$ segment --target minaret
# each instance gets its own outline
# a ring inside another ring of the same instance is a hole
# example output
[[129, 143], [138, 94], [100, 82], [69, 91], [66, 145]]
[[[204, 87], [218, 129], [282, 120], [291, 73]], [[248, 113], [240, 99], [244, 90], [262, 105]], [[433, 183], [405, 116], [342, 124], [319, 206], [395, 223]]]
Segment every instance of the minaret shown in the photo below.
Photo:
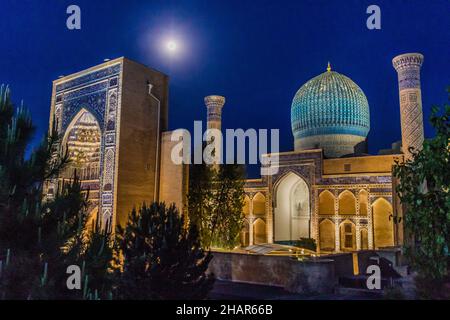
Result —
[[422, 54], [418, 53], [407, 53], [395, 57], [392, 61], [394, 67], [398, 74], [401, 119], [402, 141], [402, 148], [405, 155], [405, 160], [410, 159], [412, 156], [408, 149], [412, 147], [416, 150], [421, 150], [424, 139], [422, 104], [420, 80], [420, 71], [424, 58]]
[[207, 108], [207, 128], [210, 129], [216, 129], [221, 130], [221, 123], [222, 109], [225, 103], [225, 97], [216, 95], [211, 95], [204, 98], [205, 103]]
[[[207, 129], [216, 129], [221, 131], [222, 109], [225, 103], [225, 97], [216, 95], [212, 95], [204, 97], [205, 104], [207, 108]], [[211, 141], [216, 141], [220, 146], [222, 143], [222, 135], [217, 136], [212, 133], [208, 134], [213, 134], [215, 139], [220, 139], [220, 141], [213, 140]], [[221, 159], [221, 150], [214, 150], [217, 159]], [[217, 169], [217, 163], [215, 162]]]

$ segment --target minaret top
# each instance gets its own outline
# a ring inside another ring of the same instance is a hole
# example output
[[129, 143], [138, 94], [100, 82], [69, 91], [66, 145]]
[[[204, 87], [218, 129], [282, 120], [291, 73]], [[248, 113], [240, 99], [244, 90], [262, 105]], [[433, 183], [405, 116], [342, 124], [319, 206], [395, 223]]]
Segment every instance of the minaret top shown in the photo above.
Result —
[[206, 96], [204, 99], [204, 101], [207, 107], [223, 107], [223, 106], [225, 103], [225, 97], [217, 95], [209, 95], [211, 96]]
[[424, 60], [424, 56], [422, 54], [418, 53], [405, 53], [407, 54], [402, 54], [397, 56], [393, 58], [392, 62], [393, 66], [396, 70], [402, 69], [410, 67], [418, 67], [420, 68]]

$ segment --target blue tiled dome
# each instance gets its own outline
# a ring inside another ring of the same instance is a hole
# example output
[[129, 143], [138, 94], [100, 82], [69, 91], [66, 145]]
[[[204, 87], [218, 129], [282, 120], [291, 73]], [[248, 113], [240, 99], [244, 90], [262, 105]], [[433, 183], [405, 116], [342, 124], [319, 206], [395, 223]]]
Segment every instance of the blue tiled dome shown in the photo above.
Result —
[[315, 77], [307, 82], [298, 90], [293, 100], [291, 108], [291, 124], [294, 137], [296, 141], [306, 138], [310, 140], [314, 136], [321, 136], [322, 143], [325, 135], [348, 135], [360, 137], [365, 139], [370, 129], [370, 120], [369, 107], [367, 99], [360, 87], [349, 78], [339, 73], [332, 71], [330, 66], [327, 71]]

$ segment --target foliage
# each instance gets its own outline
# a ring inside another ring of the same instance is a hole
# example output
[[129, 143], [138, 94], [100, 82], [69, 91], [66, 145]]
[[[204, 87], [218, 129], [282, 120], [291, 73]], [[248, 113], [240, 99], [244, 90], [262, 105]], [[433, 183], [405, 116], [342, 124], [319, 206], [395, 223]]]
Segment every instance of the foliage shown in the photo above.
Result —
[[208, 248], [211, 242], [211, 213], [213, 212], [216, 202], [214, 198], [213, 187], [213, 181], [215, 172], [211, 166], [201, 163], [203, 164], [195, 164], [191, 166], [189, 173], [190, 173], [189, 182], [189, 189], [187, 197], [188, 201], [188, 206], [187, 210], [189, 214], [189, 223], [196, 226], [199, 231], [202, 245], [204, 248]]
[[239, 244], [239, 235], [243, 227], [243, 210], [245, 193], [244, 192], [244, 181], [245, 176], [243, 166], [234, 164], [226, 164], [215, 167], [201, 164], [192, 166], [188, 198], [188, 207], [189, 217], [192, 223], [196, 225], [200, 231], [202, 244], [205, 248], [216, 247], [231, 249]]
[[129, 216], [129, 220], [125, 228], [119, 226], [117, 230], [117, 237], [116, 256], [122, 256], [123, 272], [116, 272], [116, 294], [119, 299], [204, 299], [212, 287], [213, 281], [212, 276], [206, 274], [207, 267], [212, 257], [210, 253], [205, 253], [200, 246], [199, 235], [195, 226], [186, 224], [184, 216], [180, 214], [174, 205], [166, 207], [164, 203], [154, 203], [149, 206], [144, 205], [139, 211], [133, 210]]
[[98, 236], [96, 232], [84, 232], [87, 223], [88, 193], [82, 192], [80, 181], [74, 172], [73, 179], [61, 183], [56, 192], [53, 200], [43, 200], [43, 187], [47, 180], [55, 178], [68, 162], [67, 153], [61, 155], [56, 152], [59, 138], [56, 132], [51, 132], [49, 136], [44, 138], [41, 144], [26, 157], [27, 150], [35, 130], [28, 111], [22, 106], [16, 112], [10, 97], [9, 89], [2, 86], [0, 90], [0, 299], [37, 299], [86, 298], [81, 291], [71, 292], [66, 287], [66, 268], [72, 264], [85, 265], [85, 274], [96, 268], [84, 259], [90, 254], [94, 248], [91, 241]]
[[450, 177], [449, 163], [450, 147], [450, 129], [449, 125], [450, 113], [450, 106], [446, 105], [444, 113], [439, 114], [439, 108], [434, 107], [432, 111], [431, 122], [436, 132], [436, 137], [424, 141], [422, 150], [412, 150], [413, 158], [403, 163], [397, 163], [394, 169], [394, 174], [400, 181], [396, 190], [405, 209], [405, 231], [410, 235], [411, 239], [406, 247], [406, 253], [420, 276], [428, 281], [441, 280], [448, 275], [448, 269], [450, 238], [450, 197], [449, 193]]
[[419, 275], [414, 278], [416, 293], [417, 298], [422, 299], [431, 300], [429, 299], [438, 300], [450, 300], [450, 277], [444, 277], [444, 279], [431, 279], [419, 274]]
[[84, 283], [83, 298], [91, 300], [106, 299], [112, 299], [113, 280], [114, 282], [113, 273], [117, 268], [114, 262], [113, 249], [114, 243], [112, 234], [109, 231], [109, 226], [107, 225], [100, 229], [100, 224], [94, 221], [92, 225], [92, 228], [89, 233], [85, 235], [82, 253], [78, 260], [78, 265], [83, 265], [83, 279]]

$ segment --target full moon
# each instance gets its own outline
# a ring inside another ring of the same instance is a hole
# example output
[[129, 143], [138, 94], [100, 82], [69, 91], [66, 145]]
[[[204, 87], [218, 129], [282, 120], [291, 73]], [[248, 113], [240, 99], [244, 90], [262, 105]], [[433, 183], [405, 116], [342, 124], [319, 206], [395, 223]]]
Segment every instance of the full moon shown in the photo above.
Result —
[[177, 48], [177, 43], [175, 41], [172, 40], [166, 43], [168, 44], [166, 46], [168, 51], [171, 52], [175, 52]]

